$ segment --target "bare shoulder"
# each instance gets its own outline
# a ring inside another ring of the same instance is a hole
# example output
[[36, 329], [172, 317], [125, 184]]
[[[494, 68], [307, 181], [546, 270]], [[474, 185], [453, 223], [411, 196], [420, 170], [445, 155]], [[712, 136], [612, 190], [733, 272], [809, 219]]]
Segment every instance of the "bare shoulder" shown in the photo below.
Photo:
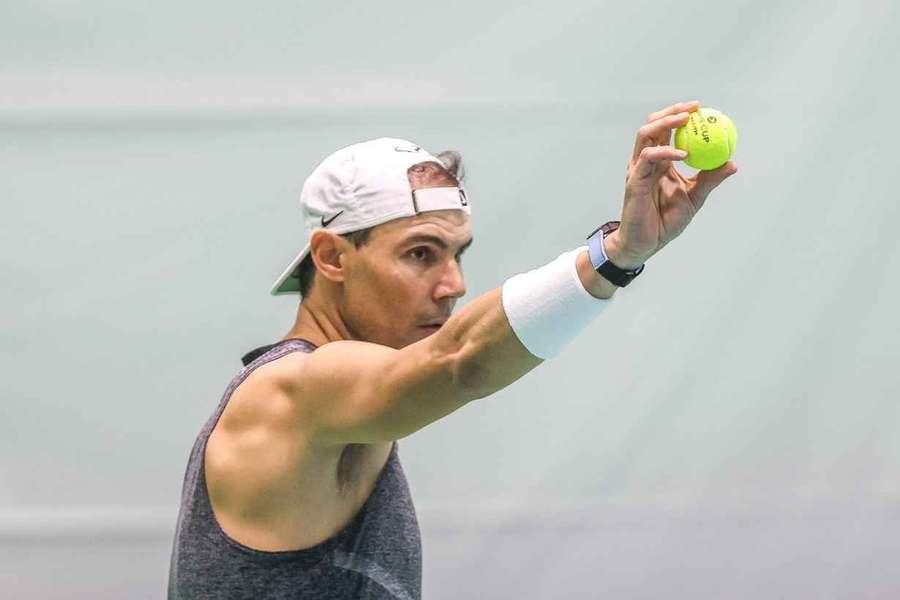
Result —
[[295, 385], [307, 357], [306, 353], [294, 352], [262, 365], [254, 370], [234, 391], [219, 422], [224, 429], [238, 429], [250, 426], [265, 426], [279, 429], [286, 428], [295, 429], [303, 423], [298, 417], [304, 406], [296, 401], [299, 396], [291, 393], [291, 386]]
[[259, 367], [235, 390], [209, 439], [205, 453], [207, 487], [214, 513], [224, 531], [239, 542], [262, 550], [285, 550], [311, 546], [331, 536], [349, 521], [368, 496], [390, 452], [390, 445], [323, 445], [314, 443], [305, 419], [304, 394], [296, 394], [291, 388], [301, 380], [308, 353], [292, 353]]
[[248, 396], [268, 395], [280, 398], [284, 408], [291, 413], [279, 416], [293, 416], [298, 427], [309, 423], [314, 415], [305, 413], [314, 410], [326, 390], [322, 383], [330, 377], [337, 376], [338, 371], [342, 369], [342, 354], [338, 348], [347, 342], [326, 344], [313, 353], [301, 352], [293, 352], [265, 364], [254, 371], [241, 386]]
[[260, 512], [273, 508], [262, 504], [273, 496], [259, 494], [262, 490], [291, 485], [290, 474], [302, 469], [308, 469], [317, 458], [311, 450], [308, 433], [304, 429], [303, 407], [296, 397], [285, 389], [285, 370], [301, 368], [304, 356], [300, 353], [292, 353], [257, 368], [234, 390], [208, 441], [206, 451], [206, 466], [207, 482], [211, 496], [222, 506], [256, 504]]
[[263, 427], [299, 436], [313, 443], [312, 438], [316, 407], [321, 401], [323, 389], [319, 382], [323, 376], [332, 370], [328, 364], [317, 356], [313, 360], [313, 353], [301, 352], [292, 352], [262, 365], [253, 371], [234, 392], [220, 421], [226, 429], [232, 426], [244, 427], [249, 425]]

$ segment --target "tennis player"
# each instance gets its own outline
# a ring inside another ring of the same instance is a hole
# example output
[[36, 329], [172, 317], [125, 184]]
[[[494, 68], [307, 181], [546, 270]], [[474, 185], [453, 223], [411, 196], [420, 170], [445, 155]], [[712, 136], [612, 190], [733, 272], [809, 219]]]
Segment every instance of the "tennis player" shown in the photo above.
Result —
[[687, 155], [669, 144], [674, 131], [700, 103], [686, 101], [655, 112], [639, 130], [628, 165], [621, 221], [610, 221], [593, 232], [572, 232], [573, 248], [541, 267], [512, 277], [454, 313], [455, 302], [466, 292], [460, 259], [472, 242], [469, 198], [463, 186], [460, 156], [452, 151], [433, 156], [409, 140], [382, 138], [345, 147], [326, 158], [305, 181], [300, 200], [306, 230], [303, 248], [273, 285], [273, 294], [301, 294], [295, 322], [282, 341], [251, 351], [196, 441], [188, 462], [170, 567], [169, 598], [419, 599], [421, 594], [421, 540], [415, 512], [398, 454], [397, 441], [470, 403], [509, 385], [558, 352], [608, 306], [615, 291], [641, 274], [645, 261], [682, 233], [714, 188], [738, 170], [733, 162], [687, 179], [672, 165]]

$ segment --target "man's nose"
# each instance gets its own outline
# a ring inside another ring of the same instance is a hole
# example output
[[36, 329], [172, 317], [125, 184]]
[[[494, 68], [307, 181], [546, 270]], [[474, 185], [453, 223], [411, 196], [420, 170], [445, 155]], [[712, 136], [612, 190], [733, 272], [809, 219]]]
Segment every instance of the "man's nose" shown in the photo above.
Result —
[[449, 261], [435, 292], [437, 299], [449, 297], [454, 298], [459, 298], [465, 295], [466, 289], [461, 266], [458, 260], [454, 259]]

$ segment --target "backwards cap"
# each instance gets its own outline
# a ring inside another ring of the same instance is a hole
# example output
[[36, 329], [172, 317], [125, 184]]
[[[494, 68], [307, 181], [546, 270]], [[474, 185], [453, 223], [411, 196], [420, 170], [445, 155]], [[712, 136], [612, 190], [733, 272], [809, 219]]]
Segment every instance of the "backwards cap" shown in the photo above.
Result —
[[311, 235], [316, 229], [323, 228], [341, 234], [369, 228], [393, 220], [435, 210], [458, 209], [470, 214], [469, 202], [462, 187], [434, 187], [412, 191], [408, 177], [408, 168], [420, 163], [441, 161], [414, 143], [398, 138], [380, 138], [345, 147], [328, 156], [315, 169], [305, 182], [301, 193], [300, 204], [305, 231], [306, 245], [276, 280], [271, 290], [272, 295], [299, 293], [299, 266], [310, 250]]

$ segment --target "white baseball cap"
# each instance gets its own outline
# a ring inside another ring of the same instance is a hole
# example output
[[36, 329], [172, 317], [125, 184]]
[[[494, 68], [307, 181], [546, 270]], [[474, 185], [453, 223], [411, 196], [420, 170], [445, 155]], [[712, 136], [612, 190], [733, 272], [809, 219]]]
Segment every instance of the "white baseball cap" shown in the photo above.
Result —
[[440, 160], [412, 142], [396, 138], [381, 138], [359, 143], [340, 149], [323, 160], [306, 180], [301, 192], [300, 203], [307, 243], [274, 283], [270, 294], [300, 293], [298, 267], [309, 252], [311, 235], [317, 229], [324, 228], [340, 234], [361, 230], [399, 218], [413, 216], [426, 211], [456, 209], [471, 215], [468, 199], [463, 187], [440, 187], [412, 190], [408, 178], [408, 169], [414, 165], [425, 162], [442, 164]]

